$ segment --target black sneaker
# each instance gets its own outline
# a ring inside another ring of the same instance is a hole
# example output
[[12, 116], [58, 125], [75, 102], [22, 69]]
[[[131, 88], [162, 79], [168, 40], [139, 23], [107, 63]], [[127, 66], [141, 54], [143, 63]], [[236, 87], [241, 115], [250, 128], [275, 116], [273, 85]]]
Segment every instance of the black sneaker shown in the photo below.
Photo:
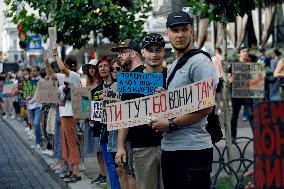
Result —
[[102, 176], [101, 173], [97, 178], [91, 181], [92, 185], [93, 183], [98, 184], [100, 183], [101, 184], [106, 184], [106, 176]]

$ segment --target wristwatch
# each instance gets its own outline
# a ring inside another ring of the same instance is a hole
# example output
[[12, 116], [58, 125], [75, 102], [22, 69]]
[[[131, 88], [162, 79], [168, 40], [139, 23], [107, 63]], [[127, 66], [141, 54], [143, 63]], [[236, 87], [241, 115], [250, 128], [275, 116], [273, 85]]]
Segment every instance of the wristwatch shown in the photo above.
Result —
[[173, 119], [168, 119], [169, 123], [169, 129], [170, 131], [177, 130], [178, 129], [177, 125], [173, 122]]

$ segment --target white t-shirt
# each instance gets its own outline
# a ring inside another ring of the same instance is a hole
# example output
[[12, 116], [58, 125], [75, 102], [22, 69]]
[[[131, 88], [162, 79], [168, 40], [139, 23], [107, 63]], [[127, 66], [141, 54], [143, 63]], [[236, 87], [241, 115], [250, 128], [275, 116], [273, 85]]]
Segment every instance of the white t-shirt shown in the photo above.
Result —
[[[73, 71], [70, 71], [69, 76], [68, 78], [65, 74], [60, 73], [56, 74], [58, 81], [60, 86], [63, 86], [65, 81], [66, 82], [69, 83], [70, 87], [80, 87], [81, 82], [80, 75], [77, 73]], [[65, 104], [65, 106], [59, 106], [59, 111], [60, 117], [67, 116], [73, 116], [73, 112], [72, 105], [71, 101], [67, 100]]]

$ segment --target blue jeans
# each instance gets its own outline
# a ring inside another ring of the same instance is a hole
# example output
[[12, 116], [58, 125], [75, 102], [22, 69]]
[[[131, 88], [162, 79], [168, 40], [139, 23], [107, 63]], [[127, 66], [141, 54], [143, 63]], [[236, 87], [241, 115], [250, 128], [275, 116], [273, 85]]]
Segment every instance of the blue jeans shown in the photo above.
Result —
[[42, 108], [40, 107], [37, 108], [29, 110], [30, 116], [31, 114], [31, 119], [35, 129], [35, 139], [36, 145], [39, 144], [41, 144], [41, 140], [42, 138], [40, 122], [42, 113]]
[[113, 160], [112, 155], [111, 153], [107, 151], [107, 145], [105, 144], [101, 144], [102, 152], [107, 168], [108, 175], [109, 177], [111, 188], [112, 189], [120, 189], [120, 184], [118, 175], [116, 171], [115, 164], [115, 162]]
[[61, 140], [61, 125], [59, 113], [59, 108], [57, 105], [56, 112], [55, 129], [54, 146], [54, 151], [55, 157], [59, 160], [63, 159], [62, 158]]

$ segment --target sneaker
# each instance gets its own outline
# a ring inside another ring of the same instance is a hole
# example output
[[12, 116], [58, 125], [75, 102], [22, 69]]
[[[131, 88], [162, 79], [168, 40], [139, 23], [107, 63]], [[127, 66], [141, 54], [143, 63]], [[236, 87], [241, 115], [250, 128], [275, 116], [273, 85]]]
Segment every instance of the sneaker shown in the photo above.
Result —
[[67, 164], [65, 164], [67, 163], [63, 164], [60, 168], [55, 171], [56, 174], [61, 174], [65, 172], [67, 172], [68, 168]]
[[47, 150], [43, 150], [42, 153], [42, 154], [51, 156], [55, 155], [54, 154], [52, 150], [45, 149]]
[[217, 113], [220, 114], [222, 113], [221, 109], [218, 109]]
[[106, 176], [102, 176], [101, 173], [95, 180], [91, 181], [92, 185], [93, 183], [97, 184], [99, 183], [102, 184], [106, 184]]
[[41, 145], [39, 144], [37, 144], [36, 147], [36, 149], [40, 150], [41, 149]]
[[32, 135], [33, 133], [32, 129], [31, 131], [30, 129], [27, 133], [28, 136]]
[[86, 169], [85, 165], [83, 164], [85, 163], [80, 163], [80, 171], [85, 171]]
[[12, 114], [11, 119], [15, 119], [15, 116], [13, 115]]
[[242, 121], [248, 121], [248, 118], [246, 117], [242, 117]]
[[30, 128], [29, 127], [25, 127], [24, 131], [27, 133], [30, 132]]
[[30, 134], [32, 135], [28, 136], [28, 140], [34, 140], [35, 139], [35, 135], [34, 134]]
[[9, 117], [6, 115], [2, 117], [4, 118], [2, 119], [7, 119]]

